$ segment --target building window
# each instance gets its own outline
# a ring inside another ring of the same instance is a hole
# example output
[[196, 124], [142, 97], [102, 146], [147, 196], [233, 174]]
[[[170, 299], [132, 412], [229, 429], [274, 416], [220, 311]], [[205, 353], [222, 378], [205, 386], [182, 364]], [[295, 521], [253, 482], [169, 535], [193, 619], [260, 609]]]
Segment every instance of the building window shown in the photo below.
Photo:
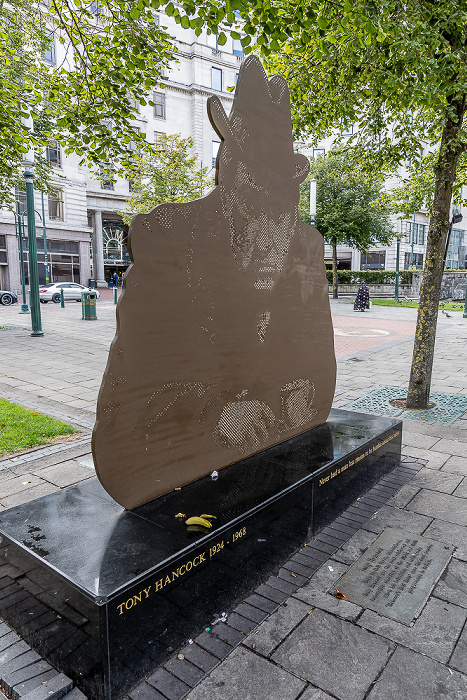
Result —
[[211, 87], [213, 90], [222, 91], [222, 70], [217, 68], [212, 67], [211, 70]]
[[155, 92], [153, 95], [153, 100], [155, 104], [154, 107], [154, 117], [165, 120], [166, 118], [166, 97], [165, 93], [161, 93]]
[[50, 220], [57, 220], [64, 221], [64, 207], [63, 190], [56, 190], [56, 194], [53, 195], [51, 194], [48, 195], [48, 214]]
[[423, 269], [423, 263], [424, 255], [420, 253], [413, 253], [413, 257], [411, 252], [406, 252], [404, 262], [404, 269]]
[[213, 169], [216, 165], [216, 161], [218, 152], [220, 146], [220, 142], [218, 141], [212, 141], [212, 165]]
[[371, 252], [367, 254], [362, 254], [361, 261], [360, 270], [378, 270], [385, 269], [385, 251], [377, 251], [375, 252]]
[[49, 38], [48, 36], [49, 41], [48, 46], [43, 54], [43, 58], [45, 62], [51, 65], [56, 65], [55, 44], [53, 32], [49, 32]]
[[52, 165], [56, 167], [61, 167], [61, 152], [60, 145], [58, 141], [54, 140], [46, 147], [46, 158], [48, 162]]
[[425, 241], [425, 234], [426, 224], [418, 224], [411, 222], [406, 222], [406, 229], [407, 233], [406, 240], [407, 243], [412, 244], [424, 245]]
[[318, 149], [313, 149], [313, 158], [315, 159], [320, 157], [324, 157], [325, 153], [325, 149], [324, 148], [320, 148]]
[[452, 228], [446, 257], [446, 269], [465, 269], [466, 257], [467, 249], [466, 245], [467, 241], [464, 230], [456, 229]]
[[233, 55], [239, 56], [243, 56], [243, 47], [242, 47], [240, 39], [233, 39]]
[[26, 211], [27, 207], [26, 192], [17, 188], [15, 190], [15, 198], [16, 202], [20, 204], [20, 214], [22, 214]]
[[210, 33], [212, 34], [207, 34], [206, 39], [206, 45], [214, 49], [217, 49], [217, 35]]
[[112, 175], [112, 163], [102, 164], [100, 176], [101, 184], [101, 189], [112, 191], [114, 190], [114, 181]]
[[7, 264], [7, 259], [6, 240], [6, 236], [4, 235], [0, 235], [0, 265], [5, 264]]
[[154, 131], [154, 144], [156, 147], [159, 146], [160, 140], [161, 137], [165, 135], [164, 132], [162, 132]]

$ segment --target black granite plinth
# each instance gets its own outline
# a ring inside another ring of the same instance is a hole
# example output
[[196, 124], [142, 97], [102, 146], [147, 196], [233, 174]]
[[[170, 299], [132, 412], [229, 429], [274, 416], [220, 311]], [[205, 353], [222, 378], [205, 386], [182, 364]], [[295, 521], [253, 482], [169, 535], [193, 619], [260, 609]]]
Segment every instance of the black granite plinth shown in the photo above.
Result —
[[[331, 521], [400, 461], [401, 423], [397, 420], [333, 409], [327, 423], [220, 471], [217, 479], [207, 477], [128, 512], [112, 500], [95, 479], [0, 513], [0, 616], [52, 664], [72, 678], [92, 700], [116, 700], [171, 655], [172, 651], [210, 624], [215, 614], [224, 611], [255, 587], [288, 558], [293, 551]], [[193, 516], [208, 513], [217, 517], [212, 531], [189, 531], [177, 513]]]

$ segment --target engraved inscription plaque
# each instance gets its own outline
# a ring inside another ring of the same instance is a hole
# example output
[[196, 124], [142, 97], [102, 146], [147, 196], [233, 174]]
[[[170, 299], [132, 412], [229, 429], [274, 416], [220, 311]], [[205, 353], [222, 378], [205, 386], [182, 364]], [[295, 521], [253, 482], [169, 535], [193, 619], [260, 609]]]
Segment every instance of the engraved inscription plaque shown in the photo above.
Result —
[[433, 540], [408, 534], [393, 528], [387, 528], [336, 584], [337, 589], [346, 596], [349, 601], [406, 624], [410, 624], [419, 613], [450, 559], [454, 548]]

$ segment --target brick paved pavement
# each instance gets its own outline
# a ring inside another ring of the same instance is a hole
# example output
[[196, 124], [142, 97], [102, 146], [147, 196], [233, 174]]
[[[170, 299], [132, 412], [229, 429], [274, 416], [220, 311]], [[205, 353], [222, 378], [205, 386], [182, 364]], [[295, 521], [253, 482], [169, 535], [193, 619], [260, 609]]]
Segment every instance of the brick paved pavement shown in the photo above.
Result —
[[[270, 616], [249, 636], [229, 626], [216, 625], [212, 632], [219, 644], [203, 638], [183, 652], [187, 663], [183, 668], [174, 660], [131, 695], [132, 700], [177, 700], [185, 695], [191, 700], [228, 700], [239, 697], [255, 700], [323, 700], [328, 697], [344, 700], [436, 699], [463, 700], [467, 695], [467, 522], [465, 518], [467, 491], [467, 420], [460, 419], [450, 426], [404, 420], [403, 451], [410, 476], [421, 466], [416, 460], [426, 460], [424, 466], [397, 494], [391, 503], [381, 507], [367, 522], [358, 524], [351, 541], [332, 553], [319, 571], [303, 578], [303, 552], [291, 560], [296, 563], [293, 588], [284, 593], [286, 571], [294, 572], [291, 563], [235, 612], [237, 628], [243, 618], [245, 629], [255, 627], [260, 619], [259, 610]], [[82, 322], [79, 304], [69, 303], [65, 309], [49, 304], [43, 308], [44, 339], [31, 338], [27, 330], [1, 330], [2, 366], [0, 370], [0, 395], [76, 422], [84, 431], [74, 442], [38, 448], [0, 461], [0, 504], [3, 509], [94, 476], [88, 437], [100, 380], [114, 331], [115, 307], [104, 299], [98, 303], [98, 322]], [[354, 611], [326, 594], [328, 566], [340, 573], [370, 545], [377, 533], [389, 525], [457, 546], [453, 561], [413, 627], [392, 623], [366, 610]], [[413, 345], [407, 329], [416, 320], [416, 310], [374, 306], [369, 315], [354, 313], [347, 300], [332, 302], [335, 328], [354, 329], [358, 335], [337, 335], [338, 380], [334, 405], [340, 407], [380, 385], [407, 386]], [[440, 318], [432, 385], [433, 391], [467, 394], [467, 319], [453, 312], [451, 319]], [[28, 327], [29, 320], [18, 314], [18, 307], [0, 308], [0, 324]], [[224, 640], [224, 648], [236, 650], [223, 662], [211, 651]], [[391, 332], [387, 334], [368, 333], [368, 328]], [[280, 607], [272, 612], [271, 599]], [[335, 529], [343, 532], [343, 525], [336, 522]]]

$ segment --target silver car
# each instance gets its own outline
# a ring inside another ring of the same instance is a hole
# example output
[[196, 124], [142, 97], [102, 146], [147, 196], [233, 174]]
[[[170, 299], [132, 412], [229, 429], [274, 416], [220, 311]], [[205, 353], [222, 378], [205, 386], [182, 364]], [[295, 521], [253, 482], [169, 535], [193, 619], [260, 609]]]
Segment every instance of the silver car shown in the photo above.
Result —
[[80, 302], [82, 299], [82, 292], [95, 292], [98, 299], [100, 295], [98, 291], [76, 283], [68, 282], [62, 282], [41, 286], [39, 290], [40, 303], [46, 303], [49, 301], [56, 303], [60, 303], [61, 299], [61, 291], [63, 288], [64, 297], [65, 301], [74, 300]]

